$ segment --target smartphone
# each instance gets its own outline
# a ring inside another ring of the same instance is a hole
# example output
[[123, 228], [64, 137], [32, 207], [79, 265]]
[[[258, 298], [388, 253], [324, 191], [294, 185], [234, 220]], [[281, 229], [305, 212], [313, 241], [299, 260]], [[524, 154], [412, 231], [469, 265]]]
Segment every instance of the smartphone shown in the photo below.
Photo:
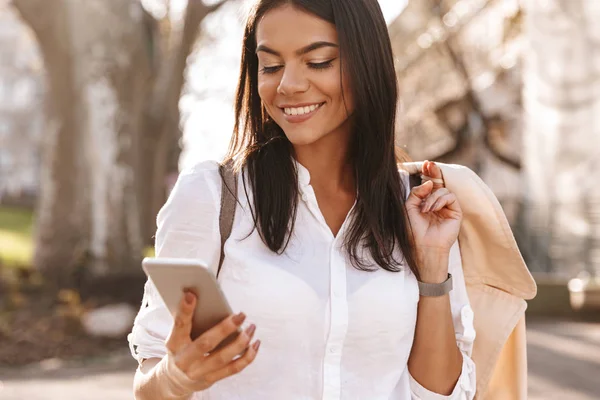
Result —
[[[185, 290], [193, 292], [197, 297], [197, 302], [192, 324], [191, 337], [192, 341], [233, 313], [231, 308], [214, 275], [207, 266], [200, 261], [195, 259], [163, 258], [147, 257], [142, 260], [142, 268], [157, 289], [162, 299], [174, 317]], [[240, 327], [239, 329], [222, 341], [213, 351], [220, 349], [235, 340], [241, 331]]]

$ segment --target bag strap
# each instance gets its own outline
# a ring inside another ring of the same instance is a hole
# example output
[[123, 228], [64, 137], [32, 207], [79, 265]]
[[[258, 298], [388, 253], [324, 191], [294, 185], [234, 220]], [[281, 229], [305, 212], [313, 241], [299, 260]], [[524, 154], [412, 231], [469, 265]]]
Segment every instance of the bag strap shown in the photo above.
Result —
[[419, 173], [415, 174], [413, 174], [409, 175], [409, 190], [412, 190], [414, 187], [422, 185], [421, 184], [421, 178]]
[[229, 160], [226, 164], [222, 164], [219, 166], [219, 170], [222, 182], [221, 197], [219, 220], [219, 225], [221, 240], [221, 246], [220, 257], [216, 275], [218, 278], [224, 259], [224, 247], [225, 243], [231, 234], [236, 211], [237, 193], [237, 186], [238, 178], [233, 168], [233, 160]]

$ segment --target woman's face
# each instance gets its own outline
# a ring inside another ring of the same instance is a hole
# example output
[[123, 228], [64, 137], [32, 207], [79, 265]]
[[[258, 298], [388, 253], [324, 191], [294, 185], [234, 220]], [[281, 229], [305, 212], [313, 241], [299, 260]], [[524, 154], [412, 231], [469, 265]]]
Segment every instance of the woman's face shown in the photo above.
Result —
[[259, 21], [256, 32], [258, 65], [258, 90], [264, 106], [271, 117], [283, 130], [293, 145], [306, 145], [311, 144], [332, 133], [347, 138], [350, 128], [349, 117], [352, 113], [353, 105], [346, 77], [341, 88], [341, 64], [337, 33], [334, 25], [313, 15], [287, 5], [270, 11]]

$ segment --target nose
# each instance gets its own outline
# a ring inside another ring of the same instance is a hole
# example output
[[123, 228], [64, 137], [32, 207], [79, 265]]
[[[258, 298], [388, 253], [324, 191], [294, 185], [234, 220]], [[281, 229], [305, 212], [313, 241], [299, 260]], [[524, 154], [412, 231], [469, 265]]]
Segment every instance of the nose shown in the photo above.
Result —
[[277, 89], [278, 94], [289, 96], [298, 93], [302, 93], [307, 91], [310, 85], [309, 81], [306, 78], [300, 68], [296, 68], [293, 66], [285, 66], [280, 82]]

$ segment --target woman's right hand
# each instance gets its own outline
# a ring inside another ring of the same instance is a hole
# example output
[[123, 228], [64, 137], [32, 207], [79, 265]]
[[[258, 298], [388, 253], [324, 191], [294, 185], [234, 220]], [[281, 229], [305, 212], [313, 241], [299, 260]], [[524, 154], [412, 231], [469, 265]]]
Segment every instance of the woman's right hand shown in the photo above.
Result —
[[[256, 327], [253, 323], [247, 329], [240, 333], [233, 342], [213, 352], [219, 343], [237, 330], [245, 320], [245, 315], [242, 313], [230, 316], [192, 341], [190, 336], [192, 328], [192, 319], [196, 304], [196, 296], [190, 292], [185, 292], [174, 320], [174, 325], [166, 342], [166, 346], [175, 365], [188, 379], [185, 386], [191, 393], [207, 389], [218, 381], [240, 372], [253, 362], [255, 358], [260, 345], [259, 339], [250, 345]], [[239, 354], [243, 355], [235, 359]]]

